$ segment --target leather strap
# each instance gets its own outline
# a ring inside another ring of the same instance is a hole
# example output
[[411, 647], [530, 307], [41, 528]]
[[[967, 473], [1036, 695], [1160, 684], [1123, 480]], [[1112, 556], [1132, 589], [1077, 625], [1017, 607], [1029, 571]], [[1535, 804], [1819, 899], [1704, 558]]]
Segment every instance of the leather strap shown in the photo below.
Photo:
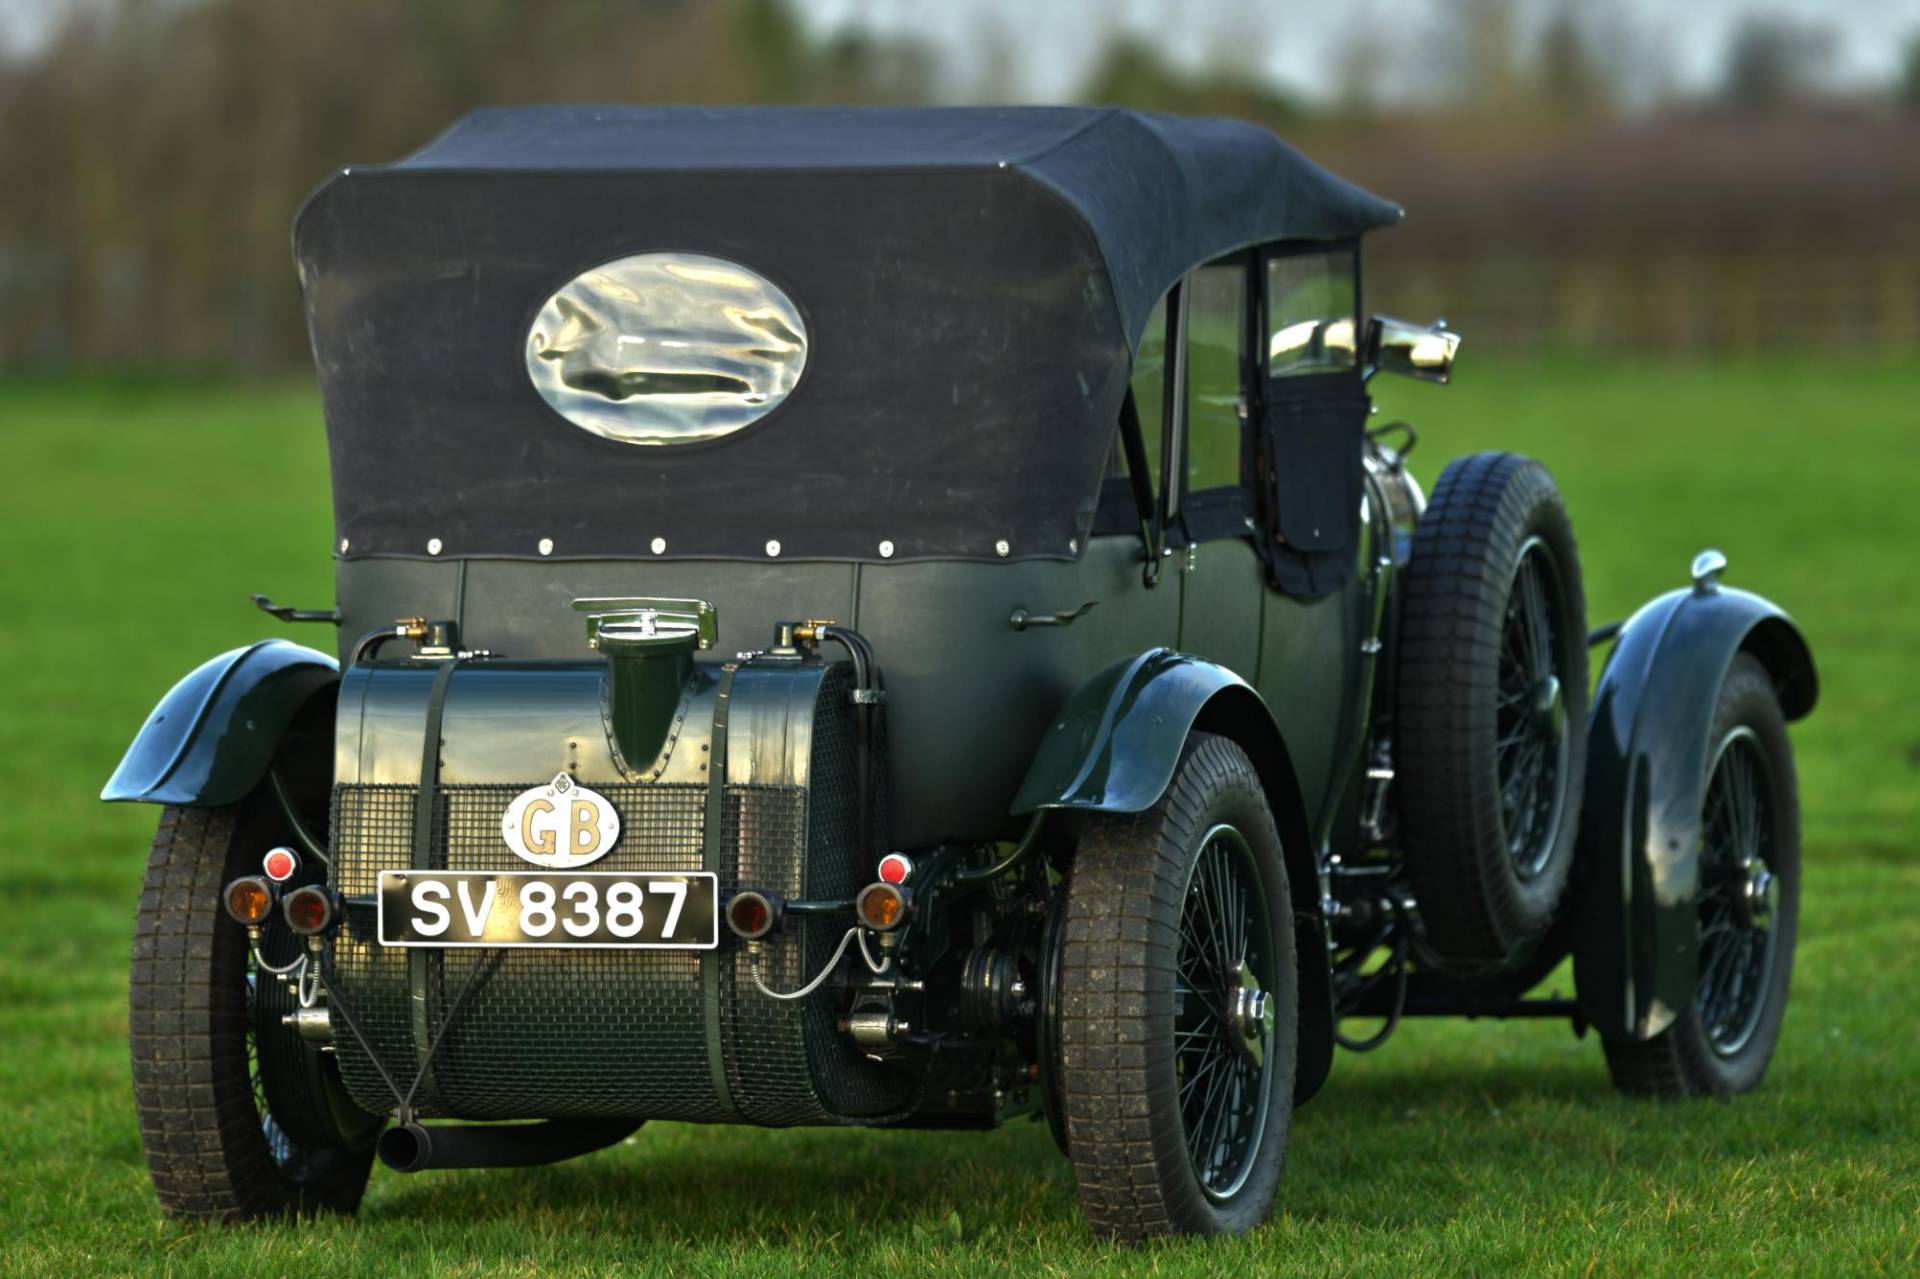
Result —
[[[730, 879], [725, 833], [728, 726], [732, 691], [739, 663], [724, 664], [716, 692], [708, 756], [708, 781], [703, 829], [703, 870], [716, 875], [716, 887]], [[702, 955], [705, 1034], [712, 1087], [720, 1107], [730, 1113], [738, 1114], [727, 1076], [722, 1034], [721, 964], [732, 960], [732, 951], [717, 948]]]
[[[437, 672], [428, 697], [418, 791], [416, 797], [410, 865], [415, 870], [434, 870], [433, 820], [436, 809], [444, 710], [449, 684], [460, 659], [450, 657]], [[412, 1036], [418, 1075], [411, 1094], [438, 1110], [442, 1108], [431, 1063], [438, 1039], [433, 1030], [432, 992], [435, 969], [435, 951], [416, 947], [408, 950], [408, 972]]]

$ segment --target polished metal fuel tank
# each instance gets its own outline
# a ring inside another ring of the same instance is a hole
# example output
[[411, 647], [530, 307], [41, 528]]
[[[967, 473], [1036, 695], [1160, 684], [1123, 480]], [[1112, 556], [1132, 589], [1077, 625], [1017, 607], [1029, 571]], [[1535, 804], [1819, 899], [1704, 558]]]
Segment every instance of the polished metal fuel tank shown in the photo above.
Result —
[[[744, 951], [726, 934], [717, 950], [525, 949], [400, 950], [376, 942], [374, 901], [379, 871], [406, 868], [515, 872], [529, 869], [503, 841], [500, 822], [514, 796], [565, 772], [611, 801], [620, 816], [621, 835], [595, 871], [714, 871], [722, 901], [744, 885], [792, 898], [845, 899], [874, 874], [857, 855], [855, 731], [849, 668], [812, 659], [759, 657], [742, 663], [690, 665], [655, 758], [620, 758], [607, 662], [470, 662], [445, 675], [428, 847], [413, 847], [425, 745], [440, 662], [371, 663], [349, 669], [340, 692], [331, 833], [337, 885], [347, 900], [346, 925], [331, 949], [326, 976], [367, 1037], [338, 1036], [340, 1072], [358, 1103], [379, 1112], [396, 1106], [381, 1069], [404, 1088], [419, 1078], [415, 1107], [423, 1115], [484, 1119], [595, 1116], [787, 1125], [872, 1121], [902, 1110], [912, 1101], [906, 1079], [859, 1053], [836, 1028], [831, 987], [798, 1002], [776, 1002], [753, 988]], [[795, 916], [767, 945], [760, 971], [773, 990], [796, 989], [824, 966], [852, 918]], [[708, 838], [708, 813], [718, 814], [719, 830]]]

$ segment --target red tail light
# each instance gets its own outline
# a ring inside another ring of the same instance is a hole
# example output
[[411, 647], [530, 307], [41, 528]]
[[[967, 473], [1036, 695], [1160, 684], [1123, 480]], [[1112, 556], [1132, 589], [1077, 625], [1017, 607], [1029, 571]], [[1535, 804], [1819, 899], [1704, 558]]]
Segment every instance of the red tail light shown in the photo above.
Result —
[[324, 931], [333, 921], [334, 906], [331, 894], [321, 887], [310, 885], [295, 890], [287, 895], [283, 902], [283, 914], [293, 931], [302, 935], [312, 935]]
[[300, 864], [298, 856], [288, 847], [276, 847], [268, 852], [263, 860], [263, 868], [267, 878], [277, 884], [283, 884], [290, 880], [298, 871]]
[[737, 893], [729, 902], [726, 909], [726, 917], [729, 928], [742, 940], [753, 941], [763, 938], [773, 931], [780, 921], [782, 912], [780, 900], [750, 889]]

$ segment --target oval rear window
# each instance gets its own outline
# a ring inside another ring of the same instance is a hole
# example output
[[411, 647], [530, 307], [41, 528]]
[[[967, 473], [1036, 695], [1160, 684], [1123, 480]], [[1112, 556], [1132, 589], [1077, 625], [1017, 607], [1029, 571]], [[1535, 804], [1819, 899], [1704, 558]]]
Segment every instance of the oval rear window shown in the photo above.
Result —
[[664, 251], [624, 257], [582, 272], [545, 300], [527, 334], [525, 359], [532, 383], [546, 402], [575, 426], [608, 439], [636, 445], [668, 445], [711, 441], [744, 427], [775, 409], [797, 385], [807, 360], [807, 332], [796, 305], [775, 284], [749, 269], [724, 258]]

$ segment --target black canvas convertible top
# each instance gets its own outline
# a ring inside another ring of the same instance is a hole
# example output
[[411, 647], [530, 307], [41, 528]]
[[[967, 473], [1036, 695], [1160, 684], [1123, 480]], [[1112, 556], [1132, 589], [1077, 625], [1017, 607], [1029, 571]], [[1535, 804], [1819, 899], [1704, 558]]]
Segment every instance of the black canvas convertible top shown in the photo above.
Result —
[[[528, 107], [477, 111], [398, 164], [343, 170], [313, 194], [295, 222], [295, 246], [329, 420], [338, 538], [349, 554], [428, 555], [535, 556], [544, 538], [558, 557], [648, 557], [655, 537], [670, 556], [765, 557], [769, 541], [802, 558], [877, 559], [881, 540], [900, 558], [953, 557], [1068, 556], [1084, 542], [1132, 356], [1154, 301], [1188, 269], [1234, 249], [1268, 241], [1345, 239], [1398, 219], [1399, 209], [1332, 175], [1256, 125], [1097, 108], [728, 108]], [[807, 317], [809, 366], [787, 402], [754, 426], [712, 444], [657, 449], [615, 444], [569, 426], [532, 389], [521, 356], [528, 320], [555, 289], [587, 267], [657, 250], [707, 254], [739, 262], [780, 285]]]

